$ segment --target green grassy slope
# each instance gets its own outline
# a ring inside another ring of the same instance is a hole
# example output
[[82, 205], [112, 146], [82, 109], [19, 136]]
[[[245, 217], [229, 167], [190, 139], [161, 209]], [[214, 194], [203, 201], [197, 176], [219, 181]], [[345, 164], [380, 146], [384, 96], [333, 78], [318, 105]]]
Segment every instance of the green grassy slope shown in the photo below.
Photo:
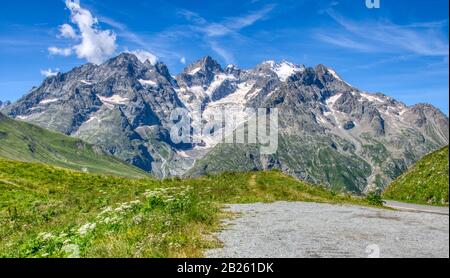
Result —
[[185, 180], [177, 179], [163, 181], [148, 179], [130, 179], [81, 173], [38, 164], [10, 161], [0, 159], [0, 257], [182, 257], [200, 257], [205, 248], [221, 246], [209, 233], [218, 229], [223, 218], [222, 205], [230, 203], [269, 202], [278, 200], [291, 201], [307, 201], [337, 203], [366, 204], [364, 200], [344, 194], [338, 194], [316, 186], [312, 186], [275, 171], [217, 175]]
[[131, 177], [145, 177], [146, 173], [113, 157], [106, 155], [92, 146], [77, 139], [69, 137], [59, 133], [49, 131], [39, 127], [23, 122], [10, 119], [0, 114], [0, 157], [12, 160], [16, 160], [28, 162], [39, 162], [65, 168], [81, 171], [86, 171], [96, 173], [110, 174]]
[[393, 182], [386, 190], [383, 195], [385, 199], [389, 199], [416, 203], [438, 205], [448, 205], [449, 191], [449, 146], [428, 155], [423, 158], [414, 165], [405, 173]]

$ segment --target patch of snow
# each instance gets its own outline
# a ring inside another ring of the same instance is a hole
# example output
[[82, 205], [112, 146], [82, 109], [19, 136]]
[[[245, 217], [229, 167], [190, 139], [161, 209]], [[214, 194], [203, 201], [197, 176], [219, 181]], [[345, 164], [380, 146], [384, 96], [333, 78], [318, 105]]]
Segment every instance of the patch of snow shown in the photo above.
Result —
[[196, 95], [204, 95], [205, 93], [205, 89], [201, 86], [193, 86], [188, 89]]
[[[261, 92], [261, 88], [257, 88], [259, 89], [255, 89], [251, 94], [250, 92], [245, 96], [246, 100], [248, 100], [256, 96]], [[271, 93], [273, 93], [272, 91]]]
[[95, 116], [91, 116], [87, 121], [86, 120], [84, 124], [90, 123], [91, 122], [95, 120], [97, 120], [99, 119]]
[[[211, 117], [217, 120], [217, 118], [213, 116], [222, 114], [222, 108], [225, 112], [225, 117], [235, 117], [236, 121], [236, 127], [242, 124], [248, 120], [251, 115], [249, 110], [246, 110], [246, 106], [248, 94], [255, 85], [251, 83], [243, 83], [239, 84], [237, 90], [233, 93], [215, 102], [209, 103], [204, 112], [203, 113], [203, 119], [211, 119]], [[202, 139], [206, 144], [206, 149], [214, 146], [218, 143], [222, 141], [222, 133], [223, 129], [215, 132], [214, 136], [208, 136]], [[229, 124], [232, 124], [232, 121], [225, 121]], [[224, 128], [229, 131], [230, 126], [229, 126]]]
[[326, 103], [329, 109], [332, 110], [332, 108], [337, 100], [342, 96], [342, 93], [338, 93], [340, 94], [336, 94], [330, 97], [326, 100]]
[[21, 116], [17, 116], [16, 118], [21, 120], [25, 120], [30, 118], [32, 116], [30, 115], [24, 115], [26, 116], [19, 115]]
[[328, 123], [323, 117], [317, 116], [316, 118], [319, 122], [323, 124], [327, 124]]
[[113, 105], [125, 105], [127, 104], [129, 100], [126, 98], [121, 97], [123, 96], [118, 95], [114, 95], [110, 97], [105, 97], [97, 95], [104, 105], [111, 109], [115, 106]]
[[214, 77], [214, 80], [210, 85], [206, 92], [207, 95], [210, 96], [213, 94], [216, 89], [220, 87], [225, 80], [236, 80], [236, 79], [233, 75], [219, 74]]
[[43, 114], [45, 113], [43, 112], [39, 112], [41, 113], [32, 113], [28, 115], [20, 115], [16, 117], [16, 119], [23, 120], [27, 120], [38, 117]]
[[187, 91], [185, 87], [181, 87], [179, 88], [174, 88], [175, 92], [179, 93], [177, 92], [179, 92], [183, 93]]
[[285, 81], [291, 76], [297, 73], [297, 72], [301, 72], [304, 71], [304, 68], [300, 66], [284, 61], [279, 64], [275, 65], [274, 70], [273, 68], [274, 71], [278, 76], [280, 80], [284, 82]]
[[195, 68], [189, 71], [188, 74], [190, 75], [194, 75], [201, 70], [201, 67], [196, 67], [198, 68]]
[[327, 68], [327, 72], [331, 74], [334, 78], [343, 82], [349, 86], [352, 87], [352, 86], [341, 78], [333, 69], [329, 68]]
[[80, 80], [80, 82], [86, 85], [92, 85], [92, 82], [84, 80]]
[[249, 92], [250, 92], [254, 85], [255, 84], [249, 83], [241, 83], [240, 85], [239, 83], [237, 90], [224, 98], [219, 100], [215, 102], [211, 102], [209, 106], [214, 107], [228, 104], [229, 105], [234, 105], [241, 106], [246, 104], [247, 96]]
[[326, 100], [326, 104], [328, 109], [328, 111], [323, 114], [327, 117], [330, 116], [332, 116], [337, 126], [340, 127], [339, 122], [338, 116], [336, 115], [340, 112], [338, 111], [336, 111], [333, 107], [335, 103], [342, 95], [342, 93], [340, 93], [332, 96]]
[[385, 101], [385, 100], [377, 96], [366, 93], [362, 93], [361, 96], [366, 99], [372, 102], [384, 103]]
[[186, 154], [187, 153], [183, 151], [180, 151], [176, 153], [181, 157], [185, 158], [189, 158], [190, 156]]
[[263, 65], [267, 65], [271, 67], [274, 67], [276, 64], [276, 62], [272, 60], [270, 60], [262, 62]]
[[45, 99], [39, 102], [39, 104], [47, 104], [51, 103], [59, 101], [58, 100], [57, 98], [53, 98], [51, 99]]
[[335, 78], [342, 81], [342, 80], [338, 74], [332, 69], [329, 68], [327, 69], [328, 73], [329, 73]]
[[139, 81], [141, 85], [146, 86], [157, 86], [157, 82], [150, 80], [146, 80], [141, 79], [137, 80]]

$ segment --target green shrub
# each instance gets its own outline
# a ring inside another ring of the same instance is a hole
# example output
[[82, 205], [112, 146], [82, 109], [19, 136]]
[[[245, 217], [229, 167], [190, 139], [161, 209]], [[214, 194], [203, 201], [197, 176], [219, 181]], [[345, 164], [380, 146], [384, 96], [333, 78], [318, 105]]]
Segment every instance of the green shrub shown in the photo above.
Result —
[[383, 206], [385, 202], [383, 200], [380, 194], [375, 192], [370, 192], [366, 197], [367, 202], [371, 205], [376, 206]]

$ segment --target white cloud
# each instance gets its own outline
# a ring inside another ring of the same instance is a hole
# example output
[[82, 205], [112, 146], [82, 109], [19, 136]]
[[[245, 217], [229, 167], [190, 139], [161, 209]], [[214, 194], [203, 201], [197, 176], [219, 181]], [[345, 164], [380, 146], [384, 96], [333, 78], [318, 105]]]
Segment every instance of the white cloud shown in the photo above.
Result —
[[241, 29], [252, 25], [258, 21], [264, 19], [275, 7], [275, 5], [267, 5], [262, 9], [252, 12], [244, 16], [239, 17], [235, 17], [228, 19], [226, 25], [230, 27], [233, 30], [239, 30]]
[[263, 8], [259, 10], [254, 11], [242, 16], [236, 17], [232, 17], [228, 18], [221, 22], [209, 22], [197, 14], [193, 12], [184, 10], [181, 13], [185, 18], [191, 21], [196, 25], [191, 28], [195, 31], [202, 33], [209, 37], [220, 37], [228, 35], [232, 35], [238, 32], [242, 29], [250, 26], [254, 24], [258, 21], [263, 20], [275, 7], [275, 5], [268, 5]]
[[56, 69], [56, 71], [52, 71], [52, 69], [50, 68], [46, 70], [42, 70], [40, 71], [43, 76], [48, 77], [56, 76], [59, 72], [59, 69]]
[[49, 47], [48, 50], [51, 55], [69, 56], [72, 55], [73, 51], [72, 48], [63, 48], [53, 47]]
[[317, 35], [318, 39], [337, 46], [363, 51], [378, 52], [405, 53], [410, 53], [425, 56], [448, 56], [448, 39], [445, 35], [445, 29], [448, 28], [448, 21], [431, 22], [423, 23], [414, 23], [407, 25], [398, 25], [385, 20], [372, 22], [356, 22], [346, 18], [337, 13], [332, 10], [328, 10], [327, 13], [332, 19], [342, 27], [341, 29], [335, 29], [322, 32]]
[[193, 12], [186, 10], [180, 12], [184, 17], [192, 23], [189, 27], [190, 30], [202, 35], [204, 41], [209, 45], [211, 49], [224, 59], [228, 64], [235, 64], [235, 59], [231, 52], [217, 42], [217, 38], [228, 37], [235, 37], [233, 38], [241, 37], [240, 31], [243, 29], [252, 25], [259, 21], [264, 20], [267, 16], [277, 5], [272, 5], [267, 5], [262, 9], [253, 11], [245, 15], [227, 18], [219, 22], [209, 22], [204, 18]]
[[71, 20], [77, 27], [80, 34], [79, 36], [76, 35], [76, 31], [68, 24], [63, 24], [60, 30], [61, 35], [67, 38], [72, 38], [79, 43], [69, 48], [62, 49], [54, 47], [50, 47], [49, 50], [50, 54], [68, 56], [74, 52], [78, 58], [86, 59], [89, 62], [96, 64], [100, 64], [115, 53], [117, 47], [116, 42], [116, 36], [112, 31], [99, 29], [98, 24], [98, 20], [92, 15], [90, 11], [81, 7], [79, 0], [66, 0], [66, 5], [71, 14]]
[[183, 57], [180, 59], [180, 63], [185, 64], [186, 64], [186, 59], [187, 58]]
[[62, 24], [64, 25], [61, 25], [59, 30], [60, 32], [61, 37], [66, 38], [73, 39], [77, 39], [78, 37], [76, 33], [76, 32], [71, 25], [67, 24]]
[[222, 57], [227, 64], [235, 64], [235, 59], [232, 53], [227, 50], [214, 41], [210, 41], [209, 44], [212, 50]]
[[148, 60], [152, 65], [154, 65], [156, 64], [158, 60], [156, 56], [153, 54], [147, 51], [143, 50], [135, 50], [133, 51], [125, 51], [125, 53], [129, 53], [133, 54], [143, 63]]

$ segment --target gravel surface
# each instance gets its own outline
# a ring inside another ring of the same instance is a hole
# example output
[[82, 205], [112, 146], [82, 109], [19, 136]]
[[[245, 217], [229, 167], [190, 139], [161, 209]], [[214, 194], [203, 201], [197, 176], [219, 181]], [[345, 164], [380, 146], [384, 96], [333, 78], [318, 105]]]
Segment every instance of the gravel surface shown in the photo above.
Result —
[[224, 230], [216, 235], [224, 244], [224, 248], [208, 250], [205, 255], [209, 257], [226, 258], [230, 257], [249, 258], [285, 257], [292, 258], [319, 257], [449, 257], [449, 215], [413, 212], [395, 211], [354, 206], [295, 202], [278, 202], [269, 204], [254, 204], [230, 205], [229, 210], [240, 214], [234, 219], [226, 221]]
[[449, 207], [443, 207], [424, 205], [413, 204], [394, 201], [387, 200], [386, 202], [385, 200], [385, 206], [393, 208], [399, 210], [422, 212], [434, 213], [443, 214], [449, 215]]

